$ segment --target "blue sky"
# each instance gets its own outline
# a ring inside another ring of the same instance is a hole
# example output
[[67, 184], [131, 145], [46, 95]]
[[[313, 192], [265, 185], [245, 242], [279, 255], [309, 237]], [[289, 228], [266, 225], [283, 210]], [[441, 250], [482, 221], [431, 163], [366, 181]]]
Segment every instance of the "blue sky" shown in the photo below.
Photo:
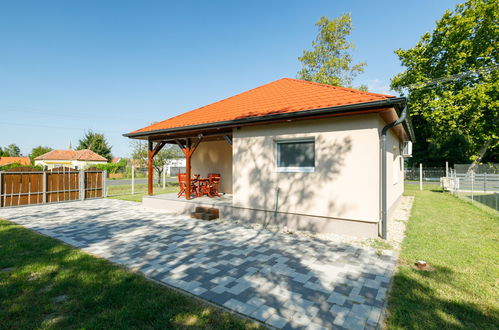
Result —
[[356, 45], [354, 60], [367, 62], [365, 73], [356, 78], [355, 85], [367, 84], [372, 92], [389, 93], [389, 79], [403, 70], [393, 50], [412, 47], [423, 33], [433, 30], [435, 23], [447, 9], [452, 9], [459, 1], [443, 0], [395, 1], [184, 1], [62, 1], [2, 1], [0, 5], [0, 147], [16, 142], [27, 155], [34, 146], [45, 145], [57, 149], [66, 148], [71, 141], [74, 147], [87, 129], [105, 134], [113, 148], [113, 155], [128, 156], [131, 142], [121, 134], [233, 95], [283, 77], [295, 77], [301, 66], [297, 59], [308, 48], [318, 32], [314, 24], [322, 15], [332, 18], [351, 12], [354, 28], [351, 39]]

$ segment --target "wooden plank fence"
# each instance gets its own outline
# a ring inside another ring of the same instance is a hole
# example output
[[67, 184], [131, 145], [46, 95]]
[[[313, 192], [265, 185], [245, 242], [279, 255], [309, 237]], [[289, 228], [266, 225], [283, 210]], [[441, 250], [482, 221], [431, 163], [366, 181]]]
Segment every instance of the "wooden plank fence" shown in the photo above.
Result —
[[20, 167], [5, 171], [0, 171], [0, 207], [8, 207], [59, 202], [75, 200], [80, 200], [105, 197], [106, 193], [106, 184], [105, 186], [106, 172], [94, 169], [82, 170], [77, 170], [69, 168], [58, 168], [48, 171], [35, 171], [31, 168], [24, 168]]

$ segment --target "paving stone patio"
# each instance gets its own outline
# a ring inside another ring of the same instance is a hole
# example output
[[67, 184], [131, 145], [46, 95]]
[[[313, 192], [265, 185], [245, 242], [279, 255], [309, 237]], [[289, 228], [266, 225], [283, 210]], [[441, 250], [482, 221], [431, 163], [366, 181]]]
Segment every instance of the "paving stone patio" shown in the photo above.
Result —
[[184, 216], [172, 215], [160, 210], [144, 209], [137, 203], [118, 200], [103, 199], [6, 209], [0, 209], [0, 217], [61, 240], [78, 248], [141, 272], [148, 277], [220, 305], [277, 328], [340, 329], [373, 329], [379, 326], [386, 293], [395, 265], [395, 257], [389, 253], [379, 256], [374, 249], [346, 244], [315, 240], [291, 235], [241, 227], [228, 222], [195, 220]]

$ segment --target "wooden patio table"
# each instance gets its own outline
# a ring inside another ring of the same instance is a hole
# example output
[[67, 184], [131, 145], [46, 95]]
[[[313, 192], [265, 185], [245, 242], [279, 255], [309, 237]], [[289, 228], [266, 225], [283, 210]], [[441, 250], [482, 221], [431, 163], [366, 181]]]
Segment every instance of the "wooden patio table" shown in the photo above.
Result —
[[201, 189], [201, 186], [209, 182], [209, 178], [197, 178], [197, 189], [196, 187], [197, 197], [202, 197], [204, 195]]

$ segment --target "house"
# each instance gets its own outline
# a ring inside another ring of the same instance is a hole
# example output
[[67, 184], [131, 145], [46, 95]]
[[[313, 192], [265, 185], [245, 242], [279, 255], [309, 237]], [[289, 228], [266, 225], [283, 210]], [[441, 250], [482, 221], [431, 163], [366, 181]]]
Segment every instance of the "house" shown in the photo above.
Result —
[[12, 164], [17, 163], [21, 165], [30, 165], [30, 158], [28, 157], [0, 157], [0, 166], [4, 166]]
[[[288, 78], [284, 78], [123, 135], [129, 138], [147, 140], [149, 148], [149, 167], [155, 154], [166, 144], [177, 144], [185, 154], [188, 180], [193, 172], [204, 176], [211, 172], [219, 172], [222, 178], [221, 189], [229, 197], [221, 213], [223, 218], [277, 225], [293, 230], [336, 233], [367, 237], [386, 236], [386, 225], [403, 192], [403, 161], [404, 147], [409, 148], [414, 137], [405, 98], [367, 92]], [[171, 207], [171, 202], [154, 195], [143, 199], [144, 206]], [[149, 195], [153, 193], [152, 177], [149, 177]], [[185, 198], [189, 201], [192, 197], [188, 192]]]
[[118, 163], [123, 159], [120, 157], [113, 157], [111, 161], [111, 163]]
[[166, 168], [166, 175], [169, 176], [175, 176], [179, 173], [184, 173], [186, 169], [186, 159], [184, 158], [180, 158], [176, 159], [170, 159], [167, 161]]
[[88, 149], [76, 150], [69, 149], [67, 150], [53, 150], [35, 158], [35, 165], [39, 165], [43, 166], [47, 169], [51, 169], [61, 167], [68, 167], [80, 170], [89, 168], [97, 164], [103, 164], [107, 163], [107, 159]]

